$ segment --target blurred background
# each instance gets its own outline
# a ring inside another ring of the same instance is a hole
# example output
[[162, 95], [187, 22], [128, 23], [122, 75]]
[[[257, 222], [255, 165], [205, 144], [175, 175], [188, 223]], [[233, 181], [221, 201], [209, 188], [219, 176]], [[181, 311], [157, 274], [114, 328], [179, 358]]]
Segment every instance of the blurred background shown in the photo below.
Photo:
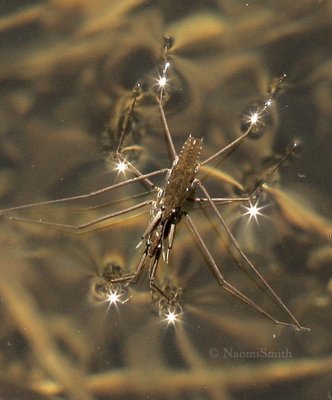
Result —
[[[170, 64], [165, 114], [178, 151], [189, 134], [204, 138], [202, 159], [206, 158], [240, 135], [246, 115], [269, 97], [269, 86], [274, 78], [287, 74], [287, 81], [262, 120], [261, 131], [201, 176], [213, 197], [237, 196], [249, 191], [295, 140], [300, 144], [300, 151], [288, 158], [268, 182], [259, 199], [262, 216], [250, 219], [242, 205], [230, 204], [219, 208], [242, 248], [304, 327], [311, 327], [310, 333], [279, 326], [223, 292], [210, 272], [205, 259], [185, 224], [180, 222], [168, 265], [161, 261], [158, 278], [161, 285], [169, 284], [182, 289], [182, 312], [173, 326], [158, 315], [158, 305], [151, 299], [146, 275], [126, 290], [121, 301], [114, 305], [101, 300], [97, 289], [105, 282], [105, 270], [116, 265], [124, 273], [135, 270], [143, 248], [135, 249], [149, 220], [149, 212], [115, 220], [113, 224], [79, 235], [46, 226], [9, 220], [8, 216], [78, 225], [140, 202], [135, 196], [145, 191], [141, 184], [130, 185], [102, 196], [76, 202], [9, 212], [0, 217], [0, 397], [7, 400], [22, 399], [260, 399], [331, 399], [332, 343], [331, 329], [332, 265], [331, 171], [332, 85], [332, 2], [328, 0], [275, 1], [225, 0], [172, 1], [108, 0], [63, 0], [43, 1], [16, 0], [0, 2], [0, 208], [84, 194], [131, 177], [118, 172], [112, 154], [123, 116], [131, 102], [134, 85], [139, 81], [144, 85], [132, 115], [132, 128], [125, 144], [136, 148], [127, 155], [143, 174], [171, 165], [156, 102], [151, 94], [161, 69], [165, 34], [175, 39], [167, 54]], [[289, 320], [236, 265], [229, 251], [229, 241], [210, 208], [189, 211], [225, 277], [279, 320]], [[112, 201], [108, 207], [92, 207]], [[162, 186], [162, 177], [153, 181]]]

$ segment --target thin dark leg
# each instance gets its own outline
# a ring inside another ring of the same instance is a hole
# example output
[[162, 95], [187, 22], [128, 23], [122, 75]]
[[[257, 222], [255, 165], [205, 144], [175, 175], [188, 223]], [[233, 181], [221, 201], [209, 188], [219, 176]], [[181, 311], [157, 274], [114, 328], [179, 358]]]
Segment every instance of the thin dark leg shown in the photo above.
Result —
[[253, 126], [254, 126], [253, 122], [244, 133], [233, 141], [208, 158], [199, 164], [202, 166], [210, 162], [223, 153], [230, 150], [243, 141], [251, 132]]
[[132, 124], [132, 116], [136, 101], [142, 90], [142, 86], [140, 82], [138, 83], [137, 83], [135, 88], [133, 92], [131, 103], [129, 109], [126, 113], [123, 124], [122, 125], [118, 144], [116, 152], [116, 154], [121, 153], [124, 140], [127, 135], [130, 131]]
[[215, 212], [216, 215], [226, 232], [235, 248], [241, 256], [260, 280], [265, 288], [268, 290], [276, 304], [288, 314], [291, 319], [292, 319], [299, 330], [308, 329], [301, 326], [295, 317], [283, 302], [252, 263], [245, 254], [240, 247], [238, 243], [216, 206], [213, 202], [209, 194], [203, 185], [198, 181], [199, 186], [206, 196]]
[[[260, 180], [256, 186], [249, 195], [243, 198], [246, 200], [241, 200], [241, 198], [235, 198], [234, 201], [249, 201], [261, 190], [263, 186], [274, 174], [286, 160], [292, 152], [293, 153], [298, 147], [298, 143], [294, 142], [288, 146], [288, 147], [283, 155], [278, 161], [274, 167], [270, 169], [266, 175]], [[201, 165], [203, 165], [210, 161], [215, 157], [222, 153], [218, 152], [211, 157], [203, 162]], [[235, 143], [234, 142], [233, 142], [227, 146], [231, 146]], [[222, 200], [224, 199], [216, 200], [220, 202], [224, 201]], [[223, 148], [222, 151], [223, 151], [227, 148]], [[236, 140], [241, 139], [242, 141], [241, 137]], [[226, 201], [229, 199], [225, 199]]]
[[283, 155], [278, 161], [258, 183], [252, 192], [250, 193], [249, 197], [250, 201], [253, 197], [255, 197], [257, 193], [261, 190], [263, 186], [275, 173], [286, 160], [299, 146], [297, 142], [292, 142], [288, 147]]
[[154, 257], [153, 263], [150, 269], [149, 274], [149, 284], [151, 292], [154, 290], [164, 297], [169, 301], [167, 302], [171, 302], [172, 300], [155, 282], [155, 274], [156, 274], [160, 258], [162, 249], [160, 248], [158, 249], [157, 249], [155, 254]]
[[[233, 197], [225, 198], [211, 198], [211, 199], [214, 203], [229, 204], [227, 203], [238, 202], [246, 202], [251, 200], [251, 196], [248, 196], [244, 197], [237, 197], [231, 198]], [[187, 200], [193, 202], [198, 203], [208, 203], [211, 201], [207, 198], [202, 198], [198, 197], [193, 199], [189, 199]]]
[[110, 280], [110, 283], [120, 283], [127, 282], [128, 284], [133, 282], [137, 279], [145, 265], [146, 265], [147, 254], [147, 250], [146, 249], [143, 253], [134, 273], [130, 274], [117, 278]]
[[[155, 290], [156, 291], [170, 302], [172, 299], [168, 297], [166, 293], [155, 283], [155, 276], [159, 262], [161, 254], [161, 249], [157, 249], [157, 250], [153, 258], [153, 263], [150, 269], [149, 274], [149, 285], [151, 291]], [[142, 255], [135, 272], [132, 274], [126, 275], [122, 277], [116, 278], [111, 280], [110, 283], [117, 283], [128, 282], [128, 284], [133, 282], [137, 279], [146, 263], [148, 257], [147, 248]]]
[[22, 222], [27, 222], [35, 224], [42, 225], [50, 226], [56, 228], [60, 228], [77, 234], [84, 233], [87, 229], [100, 223], [109, 220], [118, 216], [124, 215], [135, 210], [142, 208], [153, 203], [153, 200], [148, 200], [138, 204], [102, 217], [77, 226], [73, 225], [57, 223], [49, 222], [40, 220], [36, 220], [24, 218], [14, 217], [9, 217], [10, 221], [11, 220]]
[[122, 182], [117, 183], [113, 185], [91, 192], [87, 194], [80, 195], [64, 198], [28, 204], [23, 205], [0, 210], [0, 215], [8, 212], [22, 210], [35, 207], [49, 205], [58, 204], [77, 200], [88, 199], [113, 190], [133, 183], [138, 182], [150, 177], [162, 174], [168, 171], [168, 167], [160, 170], [151, 172], [137, 177], [132, 178]]
[[95, 210], [108, 207], [114, 205], [126, 202], [126, 201], [131, 200], [137, 199], [148, 195], [152, 192], [148, 191], [150, 192], [144, 192], [133, 195], [115, 200], [91, 206], [83, 207], [74, 207], [70, 208], [70, 210], [82, 212], [87, 211]]
[[262, 188], [267, 181], [280, 167], [288, 157], [299, 145], [295, 142], [289, 146], [284, 154], [278, 161], [275, 166], [271, 169], [269, 171], [258, 183], [249, 195], [245, 197], [223, 198], [199, 198], [197, 197], [193, 199], [187, 199], [190, 201], [201, 203], [210, 203], [211, 201], [215, 204], [217, 203], [221, 204], [225, 204], [235, 202], [243, 202], [252, 201], [253, 199]]
[[226, 281], [219, 269], [211, 254], [190, 217], [187, 213], [186, 216], [186, 220], [190, 229], [193, 233], [199, 244], [204, 254], [208, 261], [209, 266], [211, 270], [221, 287], [229, 293], [233, 295], [252, 308], [258, 312], [264, 315], [271, 320], [277, 324], [282, 325], [294, 327], [298, 330], [309, 329], [303, 327], [294, 319], [295, 324], [283, 322], [278, 320], [271, 315], [256, 303], [250, 299], [239, 290]]
[[145, 176], [145, 177], [142, 182], [147, 188], [150, 192], [154, 191], [156, 188], [156, 187], [150, 179], [146, 178], [146, 175], [142, 174], [135, 166], [120, 153], [118, 154], [117, 155], [118, 159], [126, 163], [131, 171], [133, 172], [136, 177], [141, 177]]
[[[252, 132], [252, 128], [256, 126], [256, 122], [251, 122], [251, 123], [248, 128], [243, 134], [233, 141], [217, 152], [202, 162], [201, 165], [204, 165], [208, 163], [223, 153], [229, 150], [230, 150], [237, 145]], [[261, 114], [265, 111], [268, 106], [268, 105], [273, 98], [278, 92], [279, 91], [279, 87], [275, 86], [276, 90], [270, 93], [270, 95], [265, 102], [263, 107], [259, 110], [258, 109], [257, 114]], [[279, 80], [281, 86], [284, 78], [283, 77], [279, 79]]]
[[177, 155], [172, 138], [168, 125], [165, 115], [163, 107], [161, 102], [159, 98], [157, 96], [157, 100], [159, 108], [161, 118], [165, 133], [167, 142], [169, 147], [170, 152], [172, 157], [172, 161], [174, 161], [177, 156]]

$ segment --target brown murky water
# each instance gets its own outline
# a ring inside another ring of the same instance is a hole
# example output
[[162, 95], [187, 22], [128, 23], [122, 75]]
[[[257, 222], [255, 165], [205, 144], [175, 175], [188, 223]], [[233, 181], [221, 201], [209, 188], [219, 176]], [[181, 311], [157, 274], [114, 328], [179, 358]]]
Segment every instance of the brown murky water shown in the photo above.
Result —
[[[171, 50], [170, 93], [165, 112], [177, 150], [189, 134], [204, 138], [203, 160], [239, 135], [243, 113], [255, 102], [265, 100], [270, 80], [287, 73], [288, 82], [272, 106], [262, 137], [248, 140], [211, 171], [215, 178], [204, 180], [213, 196], [234, 196], [235, 188], [248, 188], [295, 139], [301, 143], [301, 152], [287, 161], [264, 189], [260, 201], [262, 216], [249, 222], [239, 204], [219, 207], [242, 247], [303, 325], [312, 328], [310, 333], [277, 326], [226, 294], [217, 284], [185, 224], [179, 224], [169, 264], [161, 263], [159, 281], [169, 281], [183, 289], [183, 313], [174, 327], [160, 318], [149, 294], [146, 276], [128, 290], [129, 301], [113, 306], [97, 301], [91, 289], [108, 265], [116, 263], [125, 271], [133, 271], [143, 249], [135, 249], [150, 216], [146, 213], [82, 235], [70, 234], [50, 227], [12, 221], [2, 215], [0, 226], [0, 397], [4, 399], [238, 399], [328, 399], [332, 397], [331, 375], [332, 225], [331, 209], [332, 47], [332, 1], [275, 1], [206, 1], [57, 0], [0, 2], [0, 208], [86, 193], [124, 179], [106, 155], [108, 140], [104, 127], [115, 133], [123, 107], [130, 101], [133, 85], [139, 80], [149, 87], [159, 69], [163, 35], [171, 35], [176, 39]], [[170, 165], [156, 103], [144, 95], [135, 109], [131, 140], [138, 146], [132, 157], [136, 167], [146, 173]], [[142, 186], [132, 185], [98, 199], [9, 213], [13, 216], [77, 225], [136, 203], [136, 198], [114, 205], [114, 200], [140, 193]], [[226, 277], [279, 319], [287, 319], [231, 261], [223, 235], [210, 209], [191, 214]], [[87, 205], [103, 203], [112, 200], [110, 207], [87, 209]], [[225, 183], [225, 173], [236, 181]]]

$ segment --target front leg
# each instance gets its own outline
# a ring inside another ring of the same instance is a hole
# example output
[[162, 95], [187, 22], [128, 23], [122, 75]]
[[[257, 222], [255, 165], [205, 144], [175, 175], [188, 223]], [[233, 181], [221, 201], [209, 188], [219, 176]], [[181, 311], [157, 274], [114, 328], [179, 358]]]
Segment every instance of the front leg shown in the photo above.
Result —
[[165, 291], [160, 288], [155, 282], [155, 277], [157, 270], [162, 250], [162, 246], [160, 244], [156, 250], [153, 258], [153, 262], [151, 266], [150, 265], [149, 278], [149, 284], [152, 297], [154, 297], [153, 294], [155, 292], [159, 293], [162, 296], [168, 300], [169, 303], [172, 300], [171, 297], [166, 294]]
[[111, 279], [109, 281], [110, 284], [123, 283], [127, 283], [127, 285], [136, 281], [140, 274], [146, 264], [146, 261], [148, 252], [148, 248], [146, 248], [146, 249], [143, 253], [138, 264], [134, 273], [126, 275]]

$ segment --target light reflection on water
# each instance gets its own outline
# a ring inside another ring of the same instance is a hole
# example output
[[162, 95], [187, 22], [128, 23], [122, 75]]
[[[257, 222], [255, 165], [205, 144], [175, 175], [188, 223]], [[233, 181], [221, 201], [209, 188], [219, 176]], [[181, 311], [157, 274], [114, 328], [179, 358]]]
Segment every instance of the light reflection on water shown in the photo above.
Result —
[[[263, 137], [247, 141], [222, 164], [223, 170], [244, 185], [251, 185], [253, 176], [261, 176], [271, 156], [281, 153], [296, 138], [302, 145], [302, 151], [281, 169], [263, 198], [265, 218], [248, 223], [239, 216], [243, 209], [230, 205], [221, 208], [240, 243], [300, 321], [313, 330], [308, 334], [278, 327], [243, 306], [219, 289], [185, 224], [180, 223], [169, 266], [161, 265], [160, 277], [183, 288], [183, 315], [175, 327], [160, 319], [148, 292], [146, 277], [129, 289], [127, 302], [114, 307], [96, 303], [91, 288], [92, 282], [101, 277], [106, 266], [115, 263], [128, 270], [134, 270], [141, 254], [136, 248], [149, 218], [148, 213], [91, 233], [77, 236], [38, 226], [1, 221], [1, 348], [0, 394], [5, 398], [56, 398], [63, 388], [68, 399], [136, 398], [247, 398], [328, 398], [329, 384], [327, 377], [331, 370], [329, 320], [331, 297], [331, 217], [329, 173], [331, 169], [330, 131], [331, 125], [331, 7], [328, 2], [304, 1], [296, 5], [290, 2], [171, 2], [85, 2], [32, 2], [21, 7], [18, 2], [1, 6], [1, 125], [1, 208], [40, 200], [88, 192], [120, 180], [118, 173], [107, 168], [100, 147], [100, 136], [107, 123], [114, 127], [119, 110], [138, 78], [148, 85], [158, 65], [163, 34], [175, 35], [171, 75], [172, 91], [166, 112], [177, 149], [187, 136], [204, 137], [203, 159], [239, 135], [242, 113], [251, 104], [265, 98], [267, 85], [275, 77], [288, 73], [288, 87], [278, 98]], [[135, 166], [145, 172], [169, 165], [167, 150], [160, 139], [161, 127], [156, 107], [147, 99], [136, 107], [134, 140], [142, 147], [135, 154]], [[231, 262], [215, 225], [214, 216], [206, 210], [192, 215], [227, 277], [261, 304], [275, 309]], [[85, 211], [69, 205], [39, 209], [22, 215], [65, 223], [81, 223], [104, 214], [105, 208]], [[217, 179], [205, 182], [213, 195], [232, 194], [234, 190]], [[142, 186], [134, 185], [119, 192], [118, 198], [138, 193]], [[133, 203], [129, 200], [106, 209], [109, 213]]]

